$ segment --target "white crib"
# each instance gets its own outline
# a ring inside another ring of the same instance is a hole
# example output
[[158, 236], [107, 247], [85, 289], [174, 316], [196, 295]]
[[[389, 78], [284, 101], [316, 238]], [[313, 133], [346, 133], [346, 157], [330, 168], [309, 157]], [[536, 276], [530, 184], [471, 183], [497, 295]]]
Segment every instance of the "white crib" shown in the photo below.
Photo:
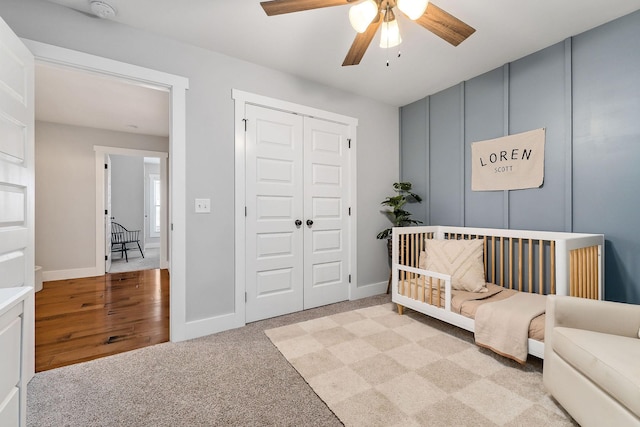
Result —
[[[475, 320], [451, 310], [451, 278], [447, 275], [419, 268], [420, 253], [424, 250], [426, 239], [484, 239], [484, 268], [486, 281], [507, 289], [529, 293], [567, 295], [602, 300], [604, 273], [604, 235], [594, 234], [440, 226], [394, 228], [392, 250], [392, 301], [397, 304], [399, 314], [406, 307], [473, 332]], [[529, 354], [541, 358], [544, 354], [544, 341], [529, 338]]]

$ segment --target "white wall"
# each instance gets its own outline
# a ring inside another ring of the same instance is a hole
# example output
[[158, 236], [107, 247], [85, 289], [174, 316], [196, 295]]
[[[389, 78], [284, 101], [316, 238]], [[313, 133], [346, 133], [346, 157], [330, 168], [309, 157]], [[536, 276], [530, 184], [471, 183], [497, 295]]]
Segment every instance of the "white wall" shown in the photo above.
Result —
[[36, 217], [35, 252], [36, 264], [42, 266], [45, 276], [56, 277], [54, 272], [93, 269], [95, 265], [96, 207], [95, 158], [94, 145], [137, 149], [153, 151], [168, 151], [168, 139], [163, 137], [148, 136], [71, 126], [37, 121], [35, 128], [36, 200]]
[[[358, 287], [386, 281], [388, 272], [385, 243], [375, 240], [376, 233], [386, 226], [387, 221], [380, 213], [380, 204], [399, 175], [399, 117], [398, 108], [308, 81], [297, 77], [121, 25], [112, 21], [96, 19], [51, 3], [34, 0], [3, 0], [0, 6], [0, 16], [22, 37], [186, 77], [190, 80], [187, 96], [187, 163], [186, 188], [173, 190], [185, 192], [187, 202], [186, 259], [186, 300], [187, 321], [210, 318], [234, 312], [234, 112], [231, 92], [233, 88], [357, 118], [359, 122], [357, 133], [357, 176]], [[194, 198], [211, 198], [212, 214], [196, 215], [193, 211]]]

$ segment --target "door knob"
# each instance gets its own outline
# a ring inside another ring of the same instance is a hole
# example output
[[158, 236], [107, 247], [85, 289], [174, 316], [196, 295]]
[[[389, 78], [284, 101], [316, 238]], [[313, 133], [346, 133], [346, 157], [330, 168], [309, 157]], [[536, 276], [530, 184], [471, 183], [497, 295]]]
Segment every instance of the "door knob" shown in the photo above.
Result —
[[313, 224], [313, 220], [309, 219], [306, 222], [307, 226], [311, 227]]
[[299, 227], [302, 225], [302, 221], [298, 219], [296, 221], [295, 219], [295, 224], [298, 228]]

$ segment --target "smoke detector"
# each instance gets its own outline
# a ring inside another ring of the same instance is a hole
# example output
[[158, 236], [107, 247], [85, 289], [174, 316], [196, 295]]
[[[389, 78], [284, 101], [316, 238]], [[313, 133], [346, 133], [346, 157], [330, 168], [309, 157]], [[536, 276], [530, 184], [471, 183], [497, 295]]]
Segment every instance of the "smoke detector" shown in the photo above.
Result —
[[101, 1], [91, 1], [90, 6], [92, 13], [101, 18], [112, 18], [116, 16], [116, 10], [112, 6], [105, 2]]

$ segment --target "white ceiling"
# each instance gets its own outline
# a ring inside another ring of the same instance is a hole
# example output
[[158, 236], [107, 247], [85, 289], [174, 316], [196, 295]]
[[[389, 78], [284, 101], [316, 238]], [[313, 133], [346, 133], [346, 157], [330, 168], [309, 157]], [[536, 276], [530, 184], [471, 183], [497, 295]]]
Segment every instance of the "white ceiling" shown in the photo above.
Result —
[[[356, 34], [348, 22], [348, 6], [340, 6], [270, 17], [265, 14], [257, 0], [104, 0], [117, 10], [115, 21], [235, 57], [398, 106], [407, 104], [612, 20], [640, 9], [640, 0], [464, 0], [434, 0], [435, 4], [477, 29], [472, 36], [457, 47], [452, 46], [403, 16], [399, 20], [403, 42], [400, 46], [401, 57], [397, 58], [398, 49], [380, 49], [377, 35], [359, 66], [345, 67], [340, 66]], [[47, 0], [84, 12], [90, 12], [89, 0]], [[99, 99], [107, 99], [107, 93]]]
[[47, 64], [37, 64], [35, 74], [35, 116], [37, 120], [71, 125], [133, 133], [169, 137], [169, 95], [168, 90], [137, 85], [127, 81], [88, 72]]

